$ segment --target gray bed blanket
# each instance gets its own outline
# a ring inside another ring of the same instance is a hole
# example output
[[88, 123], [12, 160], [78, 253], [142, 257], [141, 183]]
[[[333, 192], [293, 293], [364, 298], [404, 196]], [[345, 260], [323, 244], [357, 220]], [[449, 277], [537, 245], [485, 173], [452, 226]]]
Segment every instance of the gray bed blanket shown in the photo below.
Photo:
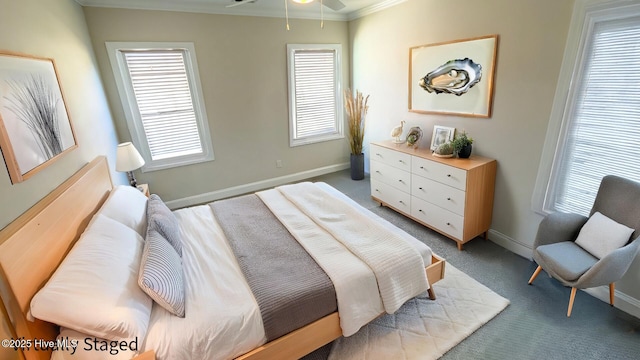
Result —
[[259, 306], [263, 320], [267, 341], [273, 340], [336, 311], [337, 305], [334, 287], [330, 279], [314, 260], [271, 212], [257, 195], [252, 194], [230, 199], [217, 201], [210, 205], [232, 249]]

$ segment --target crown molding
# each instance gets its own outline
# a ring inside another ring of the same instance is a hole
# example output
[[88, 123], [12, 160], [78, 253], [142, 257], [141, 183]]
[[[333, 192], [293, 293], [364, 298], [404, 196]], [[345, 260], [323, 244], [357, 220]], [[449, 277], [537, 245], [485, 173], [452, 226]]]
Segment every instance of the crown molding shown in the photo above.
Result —
[[[269, 17], [284, 18], [284, 12], [277, 9], [252, 8], [250, 4], [244, 6], [232, 8], [221, 8], [216, 6], [212, 6], [211, 3], [195, 0], [167, 1], [129, 0], [74, 0], [81, 5], [91, 7], [116, 8], [139, 10], [149, 10], [170, 11], [200, 13], [241, 16], [250, 16]], [[321, 15], [305, 11], [289, 8], [289, 18], [304, 19], [319, 19]], [[348, 20], [347, 14], [333, 13], [324, 12], [324, 19], [329, 20], [344, 21]]]
[[347, 14], [347, 20], [351, 21], [386, 9], [405, 2], [409, 0], [387, 0], [380, 3], [373, 5], [365, 7]]
[[[270, 9], [251, 7], [251, 3], [245, 6], [232, 8], [221, 8], [213, 5], [209, 2], [198, 0], [162, 1], [136, 0], [75, 0], [80, 6], [145, 10], [175, 11], [182, 12], [204, 13], [224, 15], [271, 17], [284, 18], [284, 11], [277, 9]], [[338, 21], [350, 21], [385, 9], [390, 7], [408, 1], [406, 0], [387, 0], [377, 4], [373, 5], [348, 13], [338, 13], [324, 12], [324, 19]], [[311, 12], [294, 9], [289, 7], [289, 18], [320, 20], [320, 13], [316, 11]]]

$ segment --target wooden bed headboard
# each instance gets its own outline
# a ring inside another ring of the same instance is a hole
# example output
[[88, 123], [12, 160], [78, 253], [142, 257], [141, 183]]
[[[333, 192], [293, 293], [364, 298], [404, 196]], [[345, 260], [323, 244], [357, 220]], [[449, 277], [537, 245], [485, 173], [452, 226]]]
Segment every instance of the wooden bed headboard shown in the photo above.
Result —
[[[82, 168], [5, 228], [0, 231], [0, 295], [18, 338], [31, 339], [55, 339], [58, 333], [57, 325], [37, 320], [33, 322], [26, 319], [32, 297], [45, 284], [82, 233], [93, 216], [104, 202], [112, 189], [113, 185], [106, 157], [100, 156]], [[40, 351], [24, 351], [25, 359], [49, 359], [52, 353]]]

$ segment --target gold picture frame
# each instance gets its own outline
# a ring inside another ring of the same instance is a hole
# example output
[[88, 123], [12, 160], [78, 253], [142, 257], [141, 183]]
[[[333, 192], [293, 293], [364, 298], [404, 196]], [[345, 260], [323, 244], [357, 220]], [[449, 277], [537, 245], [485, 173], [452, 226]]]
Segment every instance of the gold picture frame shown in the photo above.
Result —
[[[409, 55], [409, 97], [408, 106], [411, 113], [454, 115], [458, 116], [486, 118], [491, 117], [493, 89], [497, 52], [498, 35], [488, 35], [479, 37], [418, 46], [410, 48]], [[436, 78], [440, 87], [433, 86]]]
[[64, 155], [77, 147], [77, 142], [63, 94], [54, 60], [30, 55], [0, 51], [0, 146], [12, 183], [15, 184], [26, 180]]

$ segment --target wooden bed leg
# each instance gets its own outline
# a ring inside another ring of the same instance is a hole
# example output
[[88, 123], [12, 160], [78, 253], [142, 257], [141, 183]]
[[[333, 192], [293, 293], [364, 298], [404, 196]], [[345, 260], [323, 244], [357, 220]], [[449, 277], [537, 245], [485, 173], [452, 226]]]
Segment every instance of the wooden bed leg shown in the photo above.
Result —
[[432, 286], [427, 290], [430, 300], [436, 300], [436, 296]]

